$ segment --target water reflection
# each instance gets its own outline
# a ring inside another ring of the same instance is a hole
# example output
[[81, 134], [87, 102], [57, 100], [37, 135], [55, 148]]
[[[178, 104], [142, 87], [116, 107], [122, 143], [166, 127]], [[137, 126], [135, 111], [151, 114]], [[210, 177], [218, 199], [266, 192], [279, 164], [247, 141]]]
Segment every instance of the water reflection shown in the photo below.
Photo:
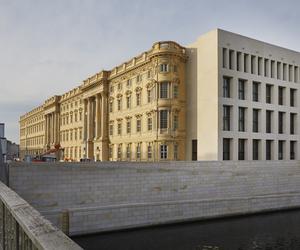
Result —
[[207, 221], [156, 227], [103, 234], [92, 235], [81, 237], [72, 238], [85, 249], [90, 250], [189, 250], [270, 250], [300, 250], [300, 210], [288, 211], [248, 216]]

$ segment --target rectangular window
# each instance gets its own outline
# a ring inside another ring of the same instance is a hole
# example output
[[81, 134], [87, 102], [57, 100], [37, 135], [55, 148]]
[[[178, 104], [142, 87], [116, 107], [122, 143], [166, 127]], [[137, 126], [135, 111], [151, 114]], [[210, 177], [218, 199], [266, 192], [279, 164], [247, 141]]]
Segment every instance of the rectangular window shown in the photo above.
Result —
[[136, 158], [139, 159], [141, 158], [141, 147], [140, 143], [138, 143], [136, 149]]
[[131, 96], [127, 96], [126, 99], [126, 103], [127, 109], [130, 109], [131, 107]]
[[178, 144], [174, 144], [174, 153], [173, 151], [174, 155], [174, 160], [178, 160]]
[[248, 54], [244, 54], [244, 72], [247, 73], [249, 72], [249, 64], [248, 59], [249, 61], [249, 55]]
[[223, 130], [226, 131], [230, 131], [230, 115], [231, 107], [226, 105], [224, 105], [223, 108]]
[[295, 113], [290, 113], [290, 134], [295, 134], [295, 129], [296, 115]]
[[275, 61], [273, 60], [271, 60], [271, 78], [275, 78]]
[[245, 160], [245, 144], [246, 140], [244, 139], [239, 139], [238, 142], [238, 160]]
[[152, 146], [150, 145], [149, 144], [147, 149], [148, 155], [148, 159], [152, 159]]
[[113, 102], [110, 102], [109, 105], [109, 112], [113, 112]]
[[120, 123], [119, 122], [117, 126], [118, 134], [119, 135], [121, 135], [122, 129], [122, 124]]
[[277, 79], [281, 79], [281, 73], [282, 69], [281, 71], [281, 65], [283, 65], [279, 62], [277, 62]]
[[127, 144], [126, 151], [126, 156], [129, 161], [131, 158], [131, 144]]
[[295, 154], [296, 150], [296, 141], [290, 141], [290, 160], [295, 160], [296, 158], [296, 152]]
[[137, 132], [141, 132], [141, 119], [137, 119], [136, 124], [136, 128]]
[[236, 60], [236, 64], [237, 68], [236, 66], [237, 71], [241, 71], [241, 61], [242, 53], [241, 52], [237, 52]]
[[290, 89], [290, 105], [291, 107], [295, 107], [296, 93], [296, 89]]
[[294, 82], [297, 83], [299, 82], [299, 70], [298, 66], [295, 66], [294, 69]]
[[255, 133], [259, 132], [259, 110], [257, 109], [253, 109], [253, 132], [257, 132]]
[[252, 147], [253, 145], [253, 153], [252, 151], [253, 155], [253, 160], [259, 160], [259, 140], [255, 139], [253, 141]]
[[223, 77], [223, 97], [226, 98], [230, 98], [230, 87], [231, 79], [228, 77]]
[[293, 66], [291, 65], [289, 65], [289, 81], [292, 82], [293, 80]]
[[255, 62], [256, 58], [255, 56], [251, 56], [251, 74], [255, 74], [256, 73], [255, 68], [256, 70], [256, 60]]
[[148, 131], [152, 131], [152, 118], [150, 117], [148, 117]]
[[283, 63], [283, 80], [286, 81], [287, 79], [287, 64], [285, 63]]
[[168, 87], [169, 83], [167, 82], [161, 82], [160, 85], [160, 98], [168, 98]]
[[151, 94], [151, 90], [147, 90], [147, 102], [150, 103], [152, 99]]
[[227, 68], [227, 49], [225, 48], [224, 47], [222, 51], [223, 53], [223, 58], [222, 56], [223, 62], [223, 68]]
[[131, 132], [131, 122], [129, 119], [126, 124], [126, 130], [127, 134], [130, 134]]
[[117, 150], [117, 154], [118, 160], [120, 160], [122, 156], [122, 146], [123, 145], [119, 144]]
[[286, 88], [279, 86], [278, 89], [278, 104], [280, 105], [284, 105], [284, 89]]
[[284, 112], [279, 112], [278, 115], [278, 133], [280, 134], [284, 133]]
[[192, 161], [197, 161], [197, 140], [192, 140]]
[[263, 62], [263, 58], [259, 57], [258, 58], [258, 65], [257, 69], [258, 75], [262, 76], [260, 75], [262, 75], [263, 64], [262, 66]]
[[113, 148], [112, 144], [109, 148], [109, 158], [112, 158], [113, 156]]
[[137, 75], [136, 79], [137, 83], [141, 82], [142, 80], [142, 75]]
[[137, 93], [136, 96], [136, 105], [139, 106], [140, 106], [141, 102], [141, 93]]
[[122, 110], [121, 109], [121, 99], [118, 99], [117, 102], [118, 111]]
[[121, 82], [120, 84], [119, 82], [117, 86], [118, 90], [121, 90], [122, 88]]
[[173, 98], [175, 98], [175, 99], [179, 97], [179, 89], [177, 84], [176, 83], [173, 87]]
[[173, 119], [173, 129], [175, 132], [178, 128], [179, 123], [178, 119], [179, 119], [177, 114], [174, 114]]
[[238, 128], [239, 126], [239, 131], [245, 131], [245, 116], [246, 108], [240, 107], [239, 108], [239, 124]]
[[223, 160], [230, 160], [231, 156], [230, 158], [230, 153], [231, 139], [227, 138], [223, 138]]
[[160, 129], [167, 129], [168, 127], [168, 110], [161, 110], [160, 113]]
[[284, 141], [280, 140], [278, 142], [278, 160], [283, 160], [284, 156]]
[[169, 72], [169, 69], [168, 64], [160, 64], [160, 72]]
[[268, 110], [266, 112], [266, 133], [272, 133], [272, 111]]
[[257, 102], [259, 101], [259, 87], [260, 83], [258, 82], [253, 82], [252, 89], [252, 101]]
[[74, 132], [74, 138], [76, 142], [77, 139], [77, 129], [75, 129]]
[[168, 151], [168, 146], [164, 144], [162, 145], [160, 145], [160, 158], [163, 159], [167, 159]]
[[245, 100], [245, 80], [239, 79], [238, 82], [238, 96], [240, 100]]
[[271, 160], [272, 158], [272, 140], [266, 140], [266, 160]]
[[271, 104], [272, 102], [272, 85], [268, 84], [266, 84], [266, 103], [267, 103]]
[[234, 51], [233, 50], [229, 50], [229, 69], [234, 69], [233, 63], [234, 65]]
[[109, 133], [112, 137], [113, 133], [113, 124], [110, 124], [109, 129]]
[[268, 59], [264, 59], [264, 76], [267, 77], [269, 76], [269, 60]]

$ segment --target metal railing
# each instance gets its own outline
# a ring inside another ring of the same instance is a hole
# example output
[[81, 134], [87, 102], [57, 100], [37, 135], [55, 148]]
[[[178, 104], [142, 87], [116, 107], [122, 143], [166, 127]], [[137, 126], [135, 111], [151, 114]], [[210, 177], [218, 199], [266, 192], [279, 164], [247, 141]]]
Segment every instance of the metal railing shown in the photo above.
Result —
[[4, 250], [11, 250], [15, 249], [26, 250], [34, 250], [38, 249], [53, 250], [80, 250], [81, 248], [61, 231], [53, 226], [50, 222], [41, 216], [39, 212], [32, 207], [16, 193], [5, 185], [4, 183], [0, 182], [0, 247]]

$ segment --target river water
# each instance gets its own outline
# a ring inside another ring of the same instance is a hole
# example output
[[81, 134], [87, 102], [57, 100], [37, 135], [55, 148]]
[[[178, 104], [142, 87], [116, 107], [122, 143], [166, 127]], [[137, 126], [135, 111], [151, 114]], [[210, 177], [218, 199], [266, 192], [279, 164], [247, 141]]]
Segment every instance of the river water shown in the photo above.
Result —
[[229, 218], [178, 224], [123, 231], [108, 233], [97, 234], [71, 238], [85, 249], [90, 250], [189, 250], [266, 250], [300, 250], [300, 210], [284, 211], [247, 216], [233, 217]]

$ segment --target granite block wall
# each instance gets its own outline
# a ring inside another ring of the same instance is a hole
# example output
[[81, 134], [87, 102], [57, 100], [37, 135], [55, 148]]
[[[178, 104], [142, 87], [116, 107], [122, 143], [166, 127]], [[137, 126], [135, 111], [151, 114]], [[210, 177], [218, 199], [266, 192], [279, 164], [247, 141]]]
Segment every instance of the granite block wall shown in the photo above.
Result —
[[292, 208], [300, 206], [300, 161], [250, 161], [240, 162], [176, 162], [154, 163], [122, 162], [76, 163], [39, 163], [31, 164], [19, 163], [10, 165], [9, 172], [9, 185], [13, 189], [59, 228], [61, 224], [61, 211], [69, 210], [70, 234], [74, 235], [158, 224], [250, 213], [287, 208]]

